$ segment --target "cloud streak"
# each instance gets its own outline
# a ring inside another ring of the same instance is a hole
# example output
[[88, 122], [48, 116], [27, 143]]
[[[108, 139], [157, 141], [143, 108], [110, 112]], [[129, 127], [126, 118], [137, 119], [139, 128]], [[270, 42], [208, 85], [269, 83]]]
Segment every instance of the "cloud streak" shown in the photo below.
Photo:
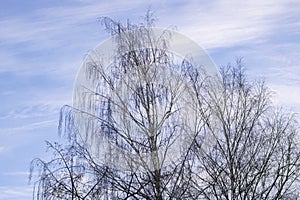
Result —
[[202, 6], [197, 0], [192, 3], [187, 3], [183, 10], [180, 12], [185, 13], [185, 17], [176, 21], [185, 25], [180, 28], [180, 30], [193, 38], [207, 48], [217, 48], [238, 45], [245, 43], [262, 42], [271, 34], [281, 20], [283, 15], [289, 15], [289, 1], [280, 1], [275, 4], [273, 1], [251, 1], [247, 2], [235, 1], [214, 1]]
[[8, 135], [16, 133], [24, 133], [25, 131], [36, 130], [40, 128], [48, 127], [52, 127], [57, 125], [58, 120], [56, 119], [50, 119], [52, 120], [48, 120], [36, 122], [27, 124], [22, 126], [10, 128], [4, 128], [0, 130], [0, 134], [3, 135]]
[[20, 187], [14, 187], [4, 186], [0, 186], [0, 199], [4, 199], [17, 200], [31, 199], [32, 197], [32, 187], [28, 186]]

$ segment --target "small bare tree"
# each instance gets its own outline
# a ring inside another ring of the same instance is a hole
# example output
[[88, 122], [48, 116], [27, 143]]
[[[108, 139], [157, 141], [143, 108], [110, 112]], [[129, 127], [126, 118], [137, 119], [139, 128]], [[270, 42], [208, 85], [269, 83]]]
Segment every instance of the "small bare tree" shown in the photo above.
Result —
[[211, 76], [202, 68], [191, 63], [192, 58], [181, 58], [169, 51], [169, 43], [172, 39], [172, 33], [166, 30], [157, 35], [154, 30], [151, 16], [147, 15], [145, 23], [134, 25], [128, 22], [124, 25], [105, 17], [102, 21], [105, 27], [112, 36], [116, 45], [114, 50], [117, 55], [108, 66], [104, 64], [103, 60], [97, 51], [90, 54], [82, 72], [85, 85], [80, 85], [75, 89], [74, 106], [63, 106], [60, 122], [60, 132], [67, 133], [69, 143], [65, 146], [48, 143], [49, 148], [54, 152], [54, 158], [49, 163], [37, 158], [32, 163], [32, 170], [39, 169], [34, 195], [38, 199], [213, 199], [277, 199], [288, 198], [295, 199], [297, 194], [297, 184], [300, 171], [300, 151], [297, 143], [298, 125], [294, 116], [275, 110], [270, 101], [270, 93], [263, 82], [253, 83], [248, 82], [240, 62], [235, 66], [229, 66], [223, 69], [220, 77]]
[[[47, 141], [47, 147], [53, 154], [53, 159], [47, 162], [39, 158], [34, 159], [31, 163], [30, 176], [30, 180], [37, 179], [34, 184], [34, 199], [75, 199], [79, 200], [92, 199], [99, 199], [106, 194], [105, 193], [104, 189], [107, 183], [106, 176], [110, 171], [105, 166], [101, 166], [95, 163], [87, 149], [82, 146], [82, 142], [78, 141], [77, 137], [74, 132], [69, 135], [69, 142], [64, 146], [57, 143], [53, 144]], [[33, 177], [37, 174], [37, 178]]]

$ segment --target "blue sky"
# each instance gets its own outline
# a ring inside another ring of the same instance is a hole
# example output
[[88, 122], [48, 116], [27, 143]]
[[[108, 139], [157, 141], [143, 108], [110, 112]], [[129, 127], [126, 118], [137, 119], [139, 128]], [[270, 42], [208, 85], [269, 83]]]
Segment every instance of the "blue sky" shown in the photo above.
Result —
[[251, 79], [265, 79], [267, 84], [274, 93], [274, 103], [298, 113], [300, 108], [300, 2], [296, 0], [257, 0], [246, 2], [236, 0], [196, 1], [181, 1], [149, 0], [145, 1], [97, 0], [12, 0], [0, 2], [0, 140], [0, 199], [31, 199], [32, 185], [28, 185], [28, 177], [30, 161], [36, 157], [47, 157], [44, 140], [55, 141], [60, 140], [57, 134], [57, 129], [60, 106], [72, 103], [72, 91], [77, 72], [86, 54], [98, 44], [109, 37], [104, 31], [98, 20], [99, 17], [107, 16], [117, 20], [124, 20], [128, 18], [135, 22], [141, 21], [146, 11], [150, 6], [158, 19], [156, 26], [165, 28], [175, 25], [179, 31], [195, 41], [205, 49], [215, 62], [219, 66], [234, 62], [236, 58], [243, 57], [247, 72]]

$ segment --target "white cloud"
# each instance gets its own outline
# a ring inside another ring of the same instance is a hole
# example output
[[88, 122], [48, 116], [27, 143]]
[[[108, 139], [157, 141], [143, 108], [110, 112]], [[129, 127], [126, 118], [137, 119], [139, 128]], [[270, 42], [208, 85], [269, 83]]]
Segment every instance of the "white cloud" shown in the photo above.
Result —
[[[293, 8], [289, 8], [290, 3], [294, 1], [265, 1], [257, 1], [242, 2], [237, 0], [229, 1], [220, 0], [211, 2], [188, 1], [177, 7], [176, 8], [171, 7], [158, 9], [163, 15], [159, 16], [166, 26], [178, 22], [179, 30], [185, 33], [201, 43], [208, 48], [225, 46], [238, 44], [247, 41], [252, 40], [268, 35], [281, 19], [284, 14], [285, 17], [289, 16], [289, 11]], [[65, 34], [70, 34], [70, 30], [83, 29], [84, 24], [89, 24], [96, 21], [97, 18], [103, 16], [111, 16], [116, 17], [126, 13], [128, 15], [128, 11], [146, 7], [145, 4], [138, 1], [122, 2], [124, 1], [83, 1], [84, 3], [79, 6], [57, 7], [41, 9], [31, 15], [24, 18], [11, 18], [0, 21], [1, 31], [0, 40], [13, 43], [35, 41], [39, 42], [37, 46], [41, 48], [44, 46], [54, 47], [59, 46], [61, 42], [54, 39]], [[149, 1], [148, 5], [164, 5], [167, 3], [156, 1]], [[171, 12], [175, 9], [177, 12]], [[142, 14], [145, 10], [140, 11]]]
[[[93, 1], [95, 0], [83, 1], [79, 0], [80, 4], [75, 4], [71, 6], [65, 6], [40, 9], [29, 15], [3, 19], [0, 21], [1, 31], [0, 38], [1, 44], [5, 47], [12, 45], [21, 45], [26, 42], [26, 50], [45, 50], [45, 54], [37, 60], [32, 60], [24, 62], [21, 58], [17, 59], [14, 52], [7, 51], [4, 47], [0, 52], [0, 59], [4, 61], [0, 65], [0, 71], [12, 71], [15, 73], [24, 73], [24, 69], [28, 72], [35, 74], [46, 74], [50, 76], [64, 77], [71, 73], [74, 77], [74, 69], [80, 65], [80, 61], [85, 56], [77, 57], [93, 47], [96, 42], [100, 42], [104, 37], [99, 33], [99, 38], [87, 39], [90, 43], [82, 42], [84, 37], [94, 37], [90, 31], [101, 30], [96, 27], [91, 29], [91, 26], [98, 26], [96, 22], [97, 17], [102, 16], [111, 16], [121, 19], [122, 16], [132, 15], [131, 10], [138, 11], [142, 14], [145, 12], [146, 4], [136, 0], [128, 2], [116, 1]], [[287, 19], [295, 14], [295, 6], [290, 7], [289, 4], [297, 2], [292, 0], [286, 1], [258, 1], [242, 2], [237, 0], [231, 1], [227, 1], [221, 0], [210, 2], [189, 1], [180, 3], [180, 7], [169, 3], [166, 1], [158, 2], [160, 1], [148, 1], [148, 5], [154, 4], [154, 6], [162, 6], [156, 10], [162, 15], [157, 17], [162, 19], [162, 25], [164, 26], [175, 23], [179, 26], [179, 30], [205, 47], [211, 49], [217, 49], [221, 47], [227, 47], [244, 44], [265, 43], [266, 38], [276, 30], [282, 21]], [[51, 54], [55, 51], [59, 51], [64, 55], [59, 55], [54, 59], [44, 55]], [[284, 25], [295, 27], [296, 22], [291, 22]], [[25, 47], [15, 48], [18, 52]], [[292, 49], [297, 44], [290, 44]], [[277, 58], [277, 55], [273, 55], [272, 59]], [[90, 24], [95, 21], [95, 25]]]
[[0, 199], [19, 200], [30, 199], [32, 198], [32, 194], [33, 190], [32, 186], [28, 186], [20, 187], [22, 186], [16, 187], [0, 186]]
[[263, 41], [265, 37], [269, 35], [282, 19], [282, 15], [288, 15], [289, 11], [288, 7], [289, 3], [288, 1], [279, 1], [275, 3], [272, 1], [239, 1], [214, 1], [203, 5], [203, 3], [198, 1], [194, 1], [191, 3], [186, 4], [185, 8], [180, 11], [184, 14], [180, 15], [183, 18], [177, 20], [172, 17], [171, 19], [184, 25], [178, 28], [184, 33], [188, 35], [207, 48], [214, 48], [238, 45], [245, 43], [255, 43]]
[[278, 85], [272, 85], [274, 84], [270, 85], [271, 90], [275, 92], [274, 97], [273, 99], [275, 104], [284, 106], [287, 109], [291, 109], [295, 112], [299, 113], [300, 115], [300, 100], [299, 102], [300, 96], [300, 89], [299, 85], [286, 85], [282, 84]]
[[30, 172], [28, 171], [16, 171], [12, 172], [6, 172], [2, 173], [3, 175], [10, 176], [27, 176], [27, 178], [30, 174]]
[[[49, 108], [49, 106], [47, 105], [41, 107], [41, 105], [32, 105], [30, 106], [20, 107], [10, 111], [10, 112], [5, 114], [5, 115], [0, 116], [0, 119], [12, 119], [16, 120], [18, 119], [35, 118], [42, 117], [46, 115], [47, 117], [48, 115], [54, 113], [50, 111], [54, 109], [53, 108]], [[55, 109], [57, 112], [58, 113], [57, 109]]]
[[11, 135], [9, 134], [20, 133], [24, 133], [24, 131], [28, 131], [35, 130], [39, 128], [46, 127], [52, 127], [57, 125], [58, 123], [58, 119], [52, 119], [50, 120], [41, 121], [37, 122], [29, 123], [25, 125], [23, 125], [11, 128], [3, 128], [0, 130], [0, 134]]
[[[47, 8], [42, 8], [31, 14], [26, 16], [2, 19], [0, 22], [1, 30], [0, 41], [4, 44], [12, 44], [26, 42], [38, 41], [40, 43], [36, 47], [42, 48], [43, 46], [54, 47], [59, 46], [59, 41], [55, 40], [61, 35], [72, 36], [70, 31], [80, 29], [82, 30], [85, 25], [90, 24], [97, 21], [97, 18], [104, 16], [121, 13], [140, 6], [144, 4], [139, 1], [132, 1], [128, 2], [124, 1], [92, 1], [90, 2], [86, 2], [80, 6], [66, 6]], [[150, 1], [149, 4], [156, 1]]]

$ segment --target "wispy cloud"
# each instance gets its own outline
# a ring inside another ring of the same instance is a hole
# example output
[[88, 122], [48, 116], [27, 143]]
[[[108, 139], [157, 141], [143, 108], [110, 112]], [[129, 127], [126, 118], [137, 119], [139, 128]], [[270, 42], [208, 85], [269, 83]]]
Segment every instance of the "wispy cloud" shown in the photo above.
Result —
[[[227, 46], [264, 37], [270, 34], [279, 21], [283, 20], [282, 15], [286, 19], [290, 14], [290, 4], [296, 1], [291, 0], [287, 1], [278, 1], [275, 3], [272, 1], [257, 1], [243, 2], [235, 0], [236, 1], [218, 1], [208, 2], [190, 1], [180, 4], [180, 6], [164, 8], [165, 3], [161, 2], [162, 8], [158, 11], [163, 14], [167, 12], [170, 17], [159, 16], [166, 25], [173, 24], [175, 20], [180, 30], [195, 39], [201, 41], [202, 45], [207, 46], [207, 48]], [[112, 16], [117, 18], [121, 16], [125, 13], [128, 15], [128, 11], [146, 7], [145, 4], [138, 1], [123, 2], [117, 1], [82, 1], [82, 4], [70, 6], [66, 6], [40, 9], [28, 16], [23, 17], [10, 18], [0, 21], [1, 29], [0, 41], [5, 44], [6, 43], [38, 42], [35, 48], [56, 47], [63, 43], [60, 37], [64, 35], [73, 37], [70, 31], [77, 31], [96, 21], [99, 16]], [[149, 1], [147, 5], [156, 4], [159, 1]], [[138, 15], [142, 15], [145, 10], [140, 10]], [[175, 8], [177, 12], [170, 12]]]
[[32, 187], [28, 186], [20, 187], [14, 187], [4, 186], [0, 186], [0, 199], [4, 199], [17, 200], [31, 199], [32, 198], [32, 194], [33, 190]]
[[0, 134], [4, 135], [16, 133], [24, 133], [24, 131], [36, 130], [37, 129], [45, 127], [52, 127], [57, 125], [58, 120], [56, 119], [52, 119], [50, 120], [42, 121], [30, 123], [25, 125], [11, 128], [4, 128], [0, 130]]
[[30, 174], [30, 171], [14, 171], [12, 172], [6, 172], [2, 173], [3, 175], [10, 176], [27, 176], [27, 178]]
[[282, 85], [276, 84], [270, 84], [270, 88], [275, 92], [274, 97], [274, 103], [285, 106], [285, 107], [293, 109], [293, 111], [298, 112], [300, 115], [300, 100], [299, 102], [300, 96], [300, 89], [299, 85], [286, 85], [280, 84]]
[[187, 3], [180, 12], [184, 13], [182, 18], [177, 20], [181, 25], [180, 30], [193, 38], [206, 48], [215, 48], [239, 45], [246, 43], [255, 43], [264, 41], [278, 25], [278, 23], [282, 21], [282, 16], [289, 16], [289, 5], [290, 1], [278, 1], [275, 3], [272, 1], [251, 1], [247, 2], [237, 1], [214, 1], [207, 3], [203, 3], [198, 1], [194, 1], [191, 3]]
[[[38, 48], [48, 47], [49, 48], [58, 46], [64, 42], [60, 36], [67, 36], [72, 37], [75, 35], [70, 32], [81, 30], [85, 27], [85, 28], [93, 22], [96, 22], [98, 17], [110, 15], [118, 15], [118, 14], [140, 6], [145, 4], [138, 1], [123, 2], [121, 1], [92, 1], [88, 2], [84, 1], [86, 3], [58, 7], [42, 8], [26, 16], [19, 16], [12, 18], [7, 18], [0, 21], [0, 25], [2, 28], [0, 38], [1, 44], [11, 44], [27, 42], [38, 43], [35, 47]], [[149, 1], [150, 4], [156, 1]], [[66, 41], [69, 39], [65, 37]], [[59, 38], [61, 40], [55, 40]]]

